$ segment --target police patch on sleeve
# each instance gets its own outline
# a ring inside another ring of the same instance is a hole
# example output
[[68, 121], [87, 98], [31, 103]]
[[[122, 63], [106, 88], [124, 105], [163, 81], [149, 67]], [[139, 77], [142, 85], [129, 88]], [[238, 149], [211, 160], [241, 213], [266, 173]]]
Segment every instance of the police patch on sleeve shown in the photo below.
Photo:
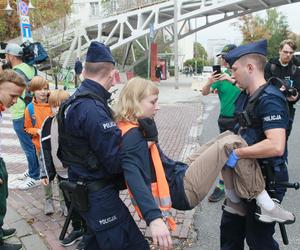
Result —
[[263, 118], [265, 122], [267, 122], [278, 121], [283, 120], [282, 116], [279, 114], [275, 115], [272, 115], [266, 116]]
[[108, 131], [116, 127], [117, 127], [116, 123], [112, 121], [105, 121], [100, 123], [100, 127], [102, 131]]

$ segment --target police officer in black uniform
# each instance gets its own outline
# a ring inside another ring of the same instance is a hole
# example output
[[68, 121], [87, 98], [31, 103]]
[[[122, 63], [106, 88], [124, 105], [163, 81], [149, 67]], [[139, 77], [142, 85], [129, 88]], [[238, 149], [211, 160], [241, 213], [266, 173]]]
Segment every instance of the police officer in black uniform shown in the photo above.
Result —
[[120, 151], [121, 133], [113, 120], [112, 114], [107, 102], [111, 95], [108, 91], [113, 84], [115, 62], [108, 47], [98, 42], [92, 42], [88, 49], [83, 74], [85, 79], [68, 101], [61, 106], [58, 116], [59, 132], [59, 145], [58, 156], [68, 168], [69, 180], [75, 187], [73, 198], [82, 216], [85, 220], [89, 229], [89, 235], [86, 240], [86, 249], [149, 249], [149, 246], [130, 214], [128, 209], [119, 197], [118, 179], [122, 170], [120, 162]]
[[297, 47], [295, 42], [291, 39], [286, 39], [281, 42], [279, 48], [279, 57], [270, 59], [270, 61], [266, 64], [265, 69], [265, 79], [267, 80], [273, 77], [278, 77], [285, 80], [288, 88], [293, 89], [293, 91], [286, 92], [289, 107], [290, 123], [287, 132], [288, 137], [291, 131], [295, 113], [295, 108], [294, 106], [300, 97], [299, 92], [300, 94], [300, 69], [295, 62], [293, 55]]
[[[261, 40], [256, 42], [241, 46], [233, 50], [226, 55], [225, 60], [230, 64], [237, 86], [244, 90], [237, 99], [236, 106], [236, 114], [239, 119], [237, 126], [238, 133], [247, 142], [249, 146], [242, 148], [235, 149], [229, 156], [228, 165], [234, 166], [239, 159], [244, 158], [248, 158], [257, 159], [261, 167], [268, 167], [274, 174], [275, 181], [288, 181], [288, 172], [285, 164], [286, 138], [286, 129], [288, 125], [288, 113], [286, 100], [284, 95], [273, 84], [267, 84], [264, 75], [264, 67], [266, 62], [267, 40]], [[244, 249], [244, 238], [251, 250], [274, 250], [279, 249], [278, 243], [273, 238], [275, 223], [262, 223], [255, 218], [256, 204], [255, 200], [250, 202], [245, 202], [246, 210], [246, 215], [242, 216], [233, 212], [235, 208], [223, 211], [220, 229], [221, 231], [221, 250], [237, 250]], [[280, 201], [282, 200], [285, 193], [285, 188], [276, 187], [272, 196]]]

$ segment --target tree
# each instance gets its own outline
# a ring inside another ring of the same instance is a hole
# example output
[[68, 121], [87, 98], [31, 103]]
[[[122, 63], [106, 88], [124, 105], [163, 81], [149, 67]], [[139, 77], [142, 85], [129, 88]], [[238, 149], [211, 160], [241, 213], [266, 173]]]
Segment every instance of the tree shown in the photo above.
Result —
[[300, 51], [300, 35], [293, 32], [290, 32], [288, 38], [293, 39], [296, 43], [297, 47], [297, 51]]
[[241, 43], [247, 43], [255, 41], [263, 38], [268, 39], [270, 38], [270, 34], [264, 30], [263, 20], [258, 16], [254, 16], [251, 14], [240, 17], [239, 20], [241, 22], [234, 23], [234, 26], [238, 27], [240, 30], [243, 36], [243, 42]]
[[278, 13], [276, 9], [271, 9], [267, 10], [267, 18], [265, 21], [265, 30], [272, 35], [268, 41], [268, 57], [274, 57], [278, 56], [278, 51], [280, 42], [288, 38], [288, 34], [289, 34], [287, 18], [282, 13]]
[[201, 44], [202, 43], [194, 42], [193, 47], [194, 45], [194, 58], [205, 60], [207, 60], [208, 55], [207, 54], [207, 53], [205, 49]]
[[196, 72], [197, 70], [197, 73], [201, 73], [202, 72], [203, 66], [208, 64], [207, 57], [208, 57], [207, 53], [205, 49], [200, 43], [196, 42], [194, 42], [194, 57], [193, 59], [189, 59], [184, 62], [184, 66], [188, 66], [191, 65]]
[[283, 14], [275, 9], [270, 9], [266, 11], [267, 17], [263, 18], [257, 15], [246, 15], [239, 18], [239, 22], [238, 22], [233, 25], [239, 28], [243, 36], [243, 43], [247, 43], [255, 41], [261, 39], [268, 39], [268, 58], [275, 57], [278, 55], [278, 48], [281, 41], [287, 38], [289, 33], [287, 19]]
[[[52, 0], [44, 1], [32, 0], [32, 4], [37, 8], [30, 12], [30, 21], [33, 29], [40, 27], [51, 22], [60, 18], [64, 17], [70, 13], [71, 9], [72, 0]], [[0, 11], [0, 41], [5, 41], [16, 37], [20, 35], [19, 17], [16, 11], [13, 11], [12, 15], [8, 16], [4, 11]], [[10, 0], [10, 3], [13, 9], [16, 10], [16, 0]], [[7, 1], [3, 1], [0, 5], [0, 9], [4, 9]], [[23, 0], [28, 3], [28, 0]]]

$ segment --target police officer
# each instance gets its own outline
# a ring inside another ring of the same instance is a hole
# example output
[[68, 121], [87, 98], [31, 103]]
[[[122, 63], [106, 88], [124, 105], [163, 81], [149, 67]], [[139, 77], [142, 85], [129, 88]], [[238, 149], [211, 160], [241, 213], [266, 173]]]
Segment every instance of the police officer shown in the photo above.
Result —
[[58, 116], [59, 130], [59, 148], [58, 155], [64, 164], [69, 167], [69, 179], [72, 183], [76, 183], [75, 200], [82, 216], [85, 220], [90, 231], [86, 241], [86, 249], [149, 249], [149, 246], [130, 214], [128, 209], [119, 197], [119, 190], [116, 185], [116, 176], [120, 174], [122, 170], [120, 162], [120, 151], [121, 133], [113, 120], [112, 114], [107, 102], [111, 95], [108, 91], [112, 86], [115, 71], [114, 67], [115, 62], [108, 47], [98, 42], [92, 42], [88, 49], [83, 74], [85, 79], [80, 86], [67, 102], [61, 106]]
[[286, 80], [290, 87], [294, 88], [296, 91], [290, 95], [287, 96], [288, 103], [289, 107], [290, 121], [289, 127], [287, 131], [288, 137], [290, 133], [295, 114], [295, 108], [294, 106], [300, 97], [299, 93], [300, 91], [300, 70], [296, 64], [293, 56], [295, 51], [297, 48], [296, 42], [291, 39], [286, 39], [281, 42], [279, 48], [279, 57], [270, 59], [270, 61], [266, 64], [265, 69], [265, 75], [266, 81], [272, 77], [278, 77], [282, 79]]
[[[244, 158], [256, 158], [262, 168], [266, 164], [272, 172], [276, 181], [288, 181], [288, 172], [285, 164], [285, 160], [286, 129], [288, 125], [288, 111], [285, 97], [273, 84], [267, 84], [264, 75], [264, 67], [266, 62], [267, 40], [261, 40], [256, 42], [241, 46], [231, 51], [225, 56], [225, 60], [229, 63], [232, 69], [232, 77], [235, 78], [237, 86], [244, 90], [237, 99], [236, 106], [236, 114], [239, 118], [238, 127], [238, 134], [246, 141], [249, 146], [236, 149], [229, 155], [228, 166], [234, 166], [239, 159]], [[274, 250], [279, 249], [278, 243], [273, 238], [275, 223], [270, 224], [259, 222], [255, 217], [256, 202], [245, 202], [247, 212], [245, 216], [241, 216], [234, 212], [234, 207], [230, 210], [223, 210], [222, 218], [220, 227], [221, 233], [221, 249], [225, 250], [235, 250], [244, 249], [244, 241], [245, 237], [249, 248], [255, 250], [267, 249]], [[281, 201], [286, 191], [284, 188], [275, 188], [275, 192], [272, 193], [273, 197]]]

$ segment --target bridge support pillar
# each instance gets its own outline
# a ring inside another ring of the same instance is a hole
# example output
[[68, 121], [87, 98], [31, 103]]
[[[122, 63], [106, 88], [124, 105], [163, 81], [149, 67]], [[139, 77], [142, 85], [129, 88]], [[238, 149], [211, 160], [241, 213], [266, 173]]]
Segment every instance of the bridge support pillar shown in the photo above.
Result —
[[153, 42], [152, 41], [150, 48], [151, 48], [150, 61], [150, 79], [153, 81], [157, 81], [157, 79], [155, 75], [155, 67], [157, 63], [158, 60], [157, 55], [158, 54], [157, 43]]

